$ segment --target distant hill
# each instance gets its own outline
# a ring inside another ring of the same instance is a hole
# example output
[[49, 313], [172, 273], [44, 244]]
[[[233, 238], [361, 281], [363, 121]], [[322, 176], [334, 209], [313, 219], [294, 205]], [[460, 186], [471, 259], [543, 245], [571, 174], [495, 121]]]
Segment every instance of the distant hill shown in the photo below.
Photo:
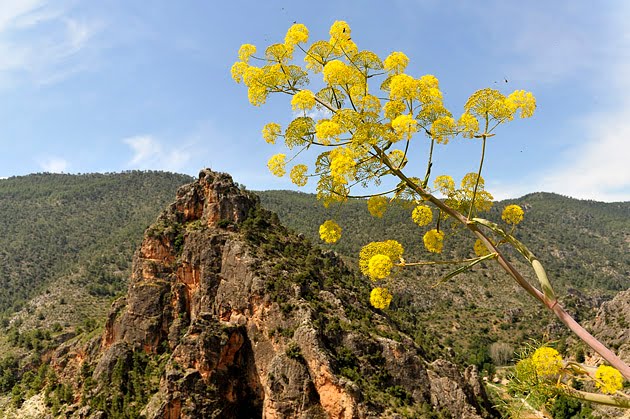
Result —
[[85, 290], [87, 296], [110, 298], [125, 289], [130, 268], [132, 255], [139, 243], [143, 232], [167, 203], [171, 201], [178, 187], [193, 180], [189, 176], [171, 173], [134, 171], [116, 174], [92, 174], [78, 175], [56, 174], [37, 174], [0, 180], [0, 317], [7, 319], [10, 314], [24, 307], [25, 303], [33, 297], [58, 292], [59, 280], [66, 285], [64, 302], [71, 303], [72, 288]]

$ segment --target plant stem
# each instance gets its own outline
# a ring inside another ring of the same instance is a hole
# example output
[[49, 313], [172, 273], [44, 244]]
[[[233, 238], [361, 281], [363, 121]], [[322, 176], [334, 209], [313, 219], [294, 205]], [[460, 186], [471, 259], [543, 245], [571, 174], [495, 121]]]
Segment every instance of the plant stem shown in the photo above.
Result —
[[[466, 218], [470, 219], [472, 218], [474, 205], [479, 183], [481, 178], [481, 174], [485, 156], [485, 151], [487, 135], [483, 133], [482, 138], [482, 149], [480, 163], [474, 188], [469, 210], [468, 217]], [[486, 124], [487, 126], [487, 121]]]

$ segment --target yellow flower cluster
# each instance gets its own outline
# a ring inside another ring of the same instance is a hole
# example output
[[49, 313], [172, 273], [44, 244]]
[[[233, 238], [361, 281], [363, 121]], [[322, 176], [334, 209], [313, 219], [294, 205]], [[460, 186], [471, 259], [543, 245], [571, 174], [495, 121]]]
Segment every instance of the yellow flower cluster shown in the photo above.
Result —
[[371, 257], [368, 263], [369, 276], [372, 280], [383, 279], [390, 275], [391, 270], [393, 266], [393, 263], [389, 256], [381, 254], [378, 254]]
[[412, 219], [417, 225], [421, 226], [425, 226], [431, 223], [433, 218], [433, 214], [430, 208], [426, 205], [417, 205], [412, 212]]
[[484, 118], [488, 116], [498, 121], [511, 120], [519, 110], [521, 118], [527, 118], [533, 116], [536, 106], [536, 102], [534, 96], [529, 92], [522, 90], [513, 91], [507, 98], [497, 90], [487, 88], [479, 90], [471, 95], [464, 107], [465, 113], [470, 113], [479, 117]]
[[263, 127], [262, 132], [263, 137], [267, 143], [271, 144], [275, 144], [276, 139], [280, 135], [281, 131], [281, 125], [272, 122], [267, 124]]
[[426, 249], [430, 252], [435, 253], [441, 253], [443, 248], [444, 232], [436, 229], [428, 230], [423, 237], [423, 241]]
[[474, 116], [468, 113], [463, 113], [458, 122], [459, 129], [462, 134], [463, 138], [473, 138], [475, 134], [479, 131], [479, 123], [478, 119]]
[[510, 94], [506, 99], [507, 104], [513, 111], [515, 114], [520, 109], [520, 118], [527, 118], [533, 116], [534, 112], [536, 108], [536, 102], [535, 98], [531, 92], [527, 92], [523, 90], [517, 90]]
[[418, 129], [418, 122], [414, 119], [412, 115], [404, 114], [400, 115], [393, 120], [391, 124], [394, 131], [399, 139], [408, 140]]
[[448, 175], [441, 175], [436, 177], [434, 181], [434, 188], [443, 194], [447, 196], [453, 192], [455, 188], [455, 184], [453, 178]]
[[513, 225], [517, 225], [523, 220], [524, 216], [524, 212], [520, 206], [516, 205], [509, 205], [505, 207], [502, 213], [502, 219], [507, 223]]
[[373, 196], [368, 199], [367, 203], [368, 211], [373, 217], [382, 218], [387, 208], [388, 202], [387, 198], [383, 196]]
[[623, 389], [623, 378], [620, 372], [616, 369], [612, 367], [604, 365], [600, 365], [596, 371], [595, 375], [597, 388], [601, 389], [602, 392], [608, 394], [615, 394], [619, 390]]
[[290, 173], [290, 177], [293, 183], [300, 187], [305, 186], [307, 182], [307, 178], [306, 173], [308, 169], [307, 165], [302, 164], [298, 164], [292, 168]]
[[561, 370], [563, 366], [561, 357], [557, 350], [549, 347], [540, 347], [532, 354], [531, 359], [537, 374], [542, 377], [557, 375]]
[[486, 256], [486, 255], [490, 254], [489, 250], [487, 248], [480, 239], [477, 239], [474, 244], [473, 249], [476, 255], [480, 257]]
[[404, 250], [401, 244], [394, 240], [386, 240], [388, 241], [376, 242], [372, 242], [366, 245], [361, 249], [359, 257], [359, 267], [362, 273], [367, 276], [370, 276], [369, 263], [372, 257], [379, 254], [387, 256], [392, 261], [399, 261], [404, 251]]
[[324, 81], [331, 85], [339, 85], [343, 86], [350, 85], [354, 85], [361, 82], [361, 75], [356, 68], [350, 66], [339, 60], [333, 60], [324, 65], [323, 71]]
[[292, 109], [295, 110], [309, 110], [313, 108], [316, 103], [315, 98], [312, 91], [304, 89], [294, 95], [291, 101]]
[[433, 123], [431, 127], [431, 132], [434, 139], [439, 143], [445, 144], [448, 143], [449, 139], [454, 136], [457, 132], [457, 126], [455, 121], [452, 117], [448, 116], [443, 116], [436, 119]]
[[397, 117], [403, 113], [406, 109], [405, 103], [399, 100], [391, 100], [384, 105], [384, 111], [385, 117], [391, 120], [395, 119]]
[[306, 26], [302, 24], [293, 24], [289, 29], [285, 37], [285, 45], [292, 47], [300, 43], [305, 43], [308, 42], [309, 32]]
[[387, 288], [377, 287], [372, 290], [370, 294], [370, 304], [374, 307], [378, 309], [387, 309], [390, 304], [392, 299], [392, 295]]
[[407, 161], [407, 159], [405, 153], [401, 150], [396, 149], [388, 153], [388, 157], [392, 165], [396, 168], [401, 169], [406, 165]]
[[286, 155], [281, 153], [275, 155], [270, 158], [267, 165], [272, 174], [276, 176], [280, 177], [284, 176], [286, 172], [285, 167], [286, 163], [285, 158], [286, 160]]
[[312, 118], [303, 116], [294, 119], [288, 126], [285, 133], [285, 145], [290, 149], [296, 146], [306, 145], [307, 141], [312, 141], [312, 133], [314, 130], [314, 122]]
[[333, 121], [326, 119], [322, 119], [317, 122], [315, 129], [315, 134], [317, 138], [327, 145], [332, 141], [336, 141], [342, 132], [341, 126], [337, 123]]
[[356, 171], [355, 153], [349, 147], [340, 147], [333, 149], [330, 153], [330, 174], [335, 182], [341, 184], [347, 184], [349, 180], [355, 179], [354, 178]]
[[332, 220], [327, 220], [320, 226], [319, 231], [320, 237], [324, 242], [329, 243], [335, 243], [340, 239], [342, 230], [338, 224]]
[[408, 100], [419, 99], [419, 81], [406, 74], [397, 74], [391, 78], [389, 87], [390, 91], [390, 100]]
[[409, 58], [405, 54], [401, 52], [392, 52], [383, 62], [385, 70], [391, 73], [398, 74], [403, 73], [409, 62]]
[[358, 49], [357, 47], [351, 39], [351, 30], [348, 24], [344, 21], [335, 21], [331, 27], [329, 32], [330, 36], [330, 40], [329, 42], [334, 48], [336, 53], [340, 54], [344, 54], [348, 56], [352, 56], [357, 53]]
[[248, 63], [251, 56], [256, 53], [256, 48], [254, 45], [250, 44], [243, 44], [239, 49], [238, 54], [239, 60], [240, 60], [245, 63]]

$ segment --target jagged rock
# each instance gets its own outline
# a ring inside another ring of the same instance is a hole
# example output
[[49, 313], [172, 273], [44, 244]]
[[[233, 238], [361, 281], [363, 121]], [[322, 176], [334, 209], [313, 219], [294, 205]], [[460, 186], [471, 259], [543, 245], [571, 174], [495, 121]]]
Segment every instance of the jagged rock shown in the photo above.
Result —
[[[487, 398], [475, 370], [461, 371], [460, 367], [442, 360], [428, 364], [420, 348], [409, 338], [399, 333], [384, 314], [368, 306], [369, 285], [357, 279], [334, 252], [324, 254], [309, 245], [305, 238], [293, 234], [280, 226], [276, 216], [259, 208], [257, 197], [234, 184], [230, 176], [204, 169], [198, 181], [179, 189], [176, 200], [147, 231], [135, 258], [127, 297], [114, 302], [97, 350], [79, 361], [95, 365], [92, 377], [99, 385], [89, 393], [92, 400], [79, 400], [84, 404], [98, 399], [102, 409], [122, 403], [110, 390], [116, 386], [133, 392], [138, 365], [157, 365], [160, 369], [159, 385], [138, 406], [131, 400], [130, 405], [147, 418], [353, 418], [400, 417], [397, 406], [420, 417], [428, 409], [448, 410], [454, 418], [492, 417], [492, 409], [479, 403]], [[127, 382], [115, 382], [111, 371], [118, 365], [128, 369]], [[82, 411], [95, 417], [102, 411], [94, 409]]]

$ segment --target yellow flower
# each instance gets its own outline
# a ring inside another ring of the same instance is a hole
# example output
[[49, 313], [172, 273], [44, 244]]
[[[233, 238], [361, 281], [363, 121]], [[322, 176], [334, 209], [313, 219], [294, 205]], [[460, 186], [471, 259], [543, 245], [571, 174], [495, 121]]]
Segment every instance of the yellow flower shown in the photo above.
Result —
[[372, 280], [383, 279], [390, 275], [391, 270], [393, 266], [392, 260], [386, 255], [378, 254], [371, 257], [368, 263], [369, 276]]
[[534, 352], [531, 357], [533, 363], [537, 374], [542, 377], [557, 375], [563, 367], [562, 358], [559, 353], [555, 349], [548, 347], [541, 347]]
[[339, 136], [342, 133], [341, 126], [335, 122], [331, 121], [327, 119], [323, 119], [318, 121], [315, 130], [315, 134], [317, 138], [321, 140], [325, 144], [330, 144], [330, 140], [337, 140]]
[[387, 208], [388, 200], [385, 196], [373, 196], [368, 199], [367, 205], [368, 210], [373, 217], [382, 218]]
[[396, 117], [400, 115], [406, 110], [406, 106], [404, 102], [397, 100], [393, 100], [388, 102], [384, 105], [384, 109], [385, 117], [391, 120], [395, 119]]
[[445, 144], [448, 143], [450, 137], [454, 136], [456, 133], [456, 125], [455, 121], [452, 117], [448, 116], [444, 116], [436, 119], [433, 123], [431, 129], [432, 134], [434, 139], [439, 143]]
[[293, 24], [289, 29], [285, 37], [285, 44], [288, 45], [293, 46], [299, 43], [304, 43], [308, 42], [309, 32], [306, 26], [302, 24]]
[[331, 175], [334, 181], [340, 184], [346, 184], [348, 181], [353, 179], [356, 171], [355, 153], [350, 148], [344, 147], [338, 147], [330, 152], [330, 167]]
[[344, 42], [350, 39], [351, 35], [351, 31], [349, 25], [344, 21], [335, 21], [331, 27], [329, 32], [331, 39], [331, 45], [333, 41]]
[[426, 249], [430, 252], [435, 253], [441, 253], [443, 246], [444, 232], [436, 229], [428, 230], [423, 237], [423, 241]]
[[399, 74], [403, 72], [407, 66], [409, 62], [409, 58], [405, 54], [401, 52], [392, 52], [385, 60], [383, 64], [386, 70], [395, 74]]
[[395, 118], [391, 123], [394, 130], [397, 136], [401, 139], [410, 139], [413, 133], [417, 132], [418, 128], [417, 129], [418, 124], [412, 115], [407, 114], [403, 114]]
[[374, 307], [378, 309], [387, 309], [391, 303], [392, 297], [391, 293], [385, 288], [377, 287], [372, 290], [370, 294], [370, 304]]
[[451, 176], [447, 175], [440, 175], [435, 179], [434, 184], [434, 188], [443, 194], [448, 195], [454, 192], [455, 186], [454, 180]]
[[479, 131], [479, 123], [476, 117], [468, 113], [463, 113], [458, 122], [459, 128], [461, 130], [462, 134], [465, 138], [473, 138], [475, 134]]
[[487, 115], [497, 120], [512, 120], [515, 110], [511, 102], [507, 101], [504, 95], [497, 90], [488, 88], [485, 88], [477, 91], [470, 96], [464, 107], [465, 113], [469, 113], [483, 118]]
[[277, 138], [281, 132], [281, 125], [272, 122], [267, 124], [263, 127], [262, 132], [263, 137], [267, 143], [274, 144]]
[[486, 255], [490, 254], [490, 252], [480, 239], [477, 239], [474, 245], [473, 249], [476, 255], [480, 257], [486, 256]]
[[407, 161], [407, 159], [405, 153], [401, 150], [395, 149], [388, 153], [388, 157], [393, 166], [393, 167], [401, 169], [406, 165]]
[[280, 177], [284, 176], [286, 172], [285, 167], [286, 163], [285, 158], [286, 160], [286, 155], [281, 153], [275, 155], [270, 158], [267, 165], [272, 174], [276, 176]]
[[320, 238], [327, 243], [335, 243], [340, 239], [342, 230], [338, 224], [332, 220], [327, 220], [320, 226], [319, 230]]
[[623, 388], [623, 378], [620, 372], [614, 368], [609, 366], [604, 365], [600, 365], [597, 370], [595, 374], [596, 381], [596, 386], [601, 389], [602, 392], [608, 394], [615, 394], [619, 390]]
[[249, 62], [249, 58], [255, 53], [256, 53], [256, 48], [254, 45], [250, 44], [243, 44], [239, 49], [238, 54], [239, 58], [242, 62], [247, 63]]
[[323, 71], [324, 81], [331, 85], [352, 85], [358, 83], [360, 80], [360, 74], [355, 68], [351, 67], [339, 60], [332, 60], [324, 65]]
[[517, 110], [520, 110], [520, 118], [527, 118], [532, 116], [536, 108], [536, 100], [531, 92], [527, 92], [523, 90], [517, 90], [512, 93], [507, 97], [505, 101], [508, 106], [512, 109], [515, 114]]
[[426, 205], [417, 205], [412, 212], [412, 219], [417, 225], [421, 226], [425, 226], [432, 222], [433, 214], [430, 208]]
[[316, 103], [315, 98], [312, 91], [304, 89], [294, 95], [291, 101], [292, 109], [295, 110], [309, 110], [313, 108]]
[[502, 211], [502, 218], [506, 223], [514, 225], [519, 224], [523, 219], [524, 213], [521, 207], [517, 205], [509, 205]]
[[314, 126], [314, 121], [309, 117], [302, 116], [294, 119], [288, 126], [285, 132], [285, 143], [288, 148], [291, 149], [296, 146], [301, 146], [312, 141]]
[[293, 183], [300, 187], [305, 186], [307, 182], [307, 178], [306, 173], [308, 169], [307, 165], [302, 164], [298, 164], [292, 168], [290, 173], [290, 177]]
[[366, 245], [361, 249], [359, 257], [359, 267], [362, 273], [367, 276], [370, 276], [369, 263], [372, 257], [376, 255], [384, 255], [389, 257], [391, 261], [399, 261], [404, 251], [404, 250], [401, 244], [394, 240], [386, 240], [388, 241], [376, 242], [372, 242]]
[[249, 66], [247, 63], [240, 61], [236, 62], [235, 62], [231, 68], [231, 75], [234, 80], [238, 83], [242, 82], [243, 76]]
[[418, 81], [412, 77], [406, 74], [397, 74], [391, 78], [391, 81], [389, 85], [390, 93], [390, 100], [410, 100], [419, 98], [419, 89], [420, 85]]

